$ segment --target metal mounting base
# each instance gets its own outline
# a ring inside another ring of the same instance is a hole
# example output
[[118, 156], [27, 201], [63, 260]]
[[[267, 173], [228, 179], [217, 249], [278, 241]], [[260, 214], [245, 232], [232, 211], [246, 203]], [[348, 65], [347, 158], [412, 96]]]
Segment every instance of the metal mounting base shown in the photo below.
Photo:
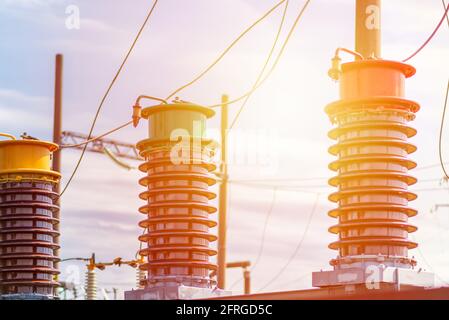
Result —
[[4, 295], [0, 295], [0, 300], [58, 300], [58, 298], [56, 297], [46, 295], [34, 294], [8, 294]]
[[210, 298], [215, 297], [228, 296], [232, 295], [232, 292], [219, 289], [202, 288], [182, 286], [169, 286], [165, 287], [154, 287], [129, 291], [125, 291], [125, 300], [189, 300]]
[[434, 273], [412, 269], [376, 266], [374, 265], [363, 268], [351, 268], [328, 271], [312, 272], [312, 286], [317, 287], [344, 286], [359, 285], [364, 284], [368, 290], [373, 289], [379, 289], [379, 284], [391, 284], [395, 285], [397, 290], [401, 290], [401, 286], [408, 286], [428, 288], [433, 287], [435, 284]]

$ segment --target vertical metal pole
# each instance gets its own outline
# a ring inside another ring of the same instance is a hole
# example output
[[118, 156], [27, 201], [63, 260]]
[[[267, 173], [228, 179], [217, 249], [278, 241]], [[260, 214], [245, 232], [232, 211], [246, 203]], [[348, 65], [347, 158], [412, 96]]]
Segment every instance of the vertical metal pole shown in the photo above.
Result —
[[[63, 61], [63, 54], [57, 54], [55, 60], [55, 77], [54, 100], [54, 110], [53, 133], [53, 142], [59, 145], [61, 144], [62, 128], [62, 95]], [[57, 172], [61, 172], [61, 149], [58, 149], [53, 155], [53, 170]], [[55, 230], [59, 233], [60, 229], [59, 221], [55, 226]], [[55, 243], [58, 244], [60, 243], [60, 237], [59, 235], [55, 237]], [[60, 191], [60, 183], [57, 183], [56, 191], [59, 195]], [[60, 208], [60, 198], [58, 197], [56, 201], [56, 205]], [[59, 210], [55, 214], [55, 218], [60, 219], [60, 214]], [[59, 249], [55, 249], [55, 256], [59, 257]], [[59, 263], [55, 261], [55, 269], [59, 269]]]
[[356, 51], [363, 55], [366, 58], [381, 58], [381, 0], [356, 0]]
[[228, 178], [227, 165], [227, 143], [228, 117], [228, 105], [229, 97], [226, 95], [222, 95], [221, 118], [221, 171], [221, 181], [219, 189], [218, 233], [218, 253], [217, 257], [218, 273], [217, 271], [218, 288], [225, 289], [226, 281], [226, 244], [227, 222], [227, 182]]
[[251, 285], [250, 270], [249, 270], [245, 268], [244, 271], [244, 294], [248, 295], [249, 294], [251, 293]]
[[[63, 58], [62, 54], [57, 54], [55, 61], [55, 77], [54, 100], [54, 111], [53, 134], [53, 142], [59, 145], [61, 143], [62, 125], [62, 80], [63, 62]], [[59, 150], [53, 154], [53, 170], [59, 172], [60, 172], [61, 168], [61, 157]]]

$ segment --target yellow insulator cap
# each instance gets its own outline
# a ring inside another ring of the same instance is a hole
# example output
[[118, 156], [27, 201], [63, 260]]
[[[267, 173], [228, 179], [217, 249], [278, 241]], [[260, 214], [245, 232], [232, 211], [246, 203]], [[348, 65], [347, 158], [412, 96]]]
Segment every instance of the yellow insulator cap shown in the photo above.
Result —
[[23, 139], [25, 140], [10, 140], [0, 141], [0, 173], [32, 172], [35, 171], [40, 173], [45, 172], [52, 175], [60, 175], [52, 170], [51, 172], [52, 153], [58, 149], [57, 145], [53, 143], [44, 141]]

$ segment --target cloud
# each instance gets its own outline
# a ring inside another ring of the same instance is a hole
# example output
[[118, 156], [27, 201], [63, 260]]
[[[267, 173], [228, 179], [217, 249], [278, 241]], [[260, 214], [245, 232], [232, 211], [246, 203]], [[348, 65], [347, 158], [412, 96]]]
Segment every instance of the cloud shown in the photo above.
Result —
[[[20, 91], [0, 88], [0, 113], [1, 129], [17, 135], [25, 131], [33, 135], [43, 135], [46, 130], [51, 126], [51, 120], [47, 115], [52, 109], [52, 101], [47, 97], [29, 95]], [[14, 119], [14, 121], [10, 121], [10, 119]], [[31, 113], [33, 116], [29, 117]]]
[[44, 7], [52, 6], [53, 5], [63, 3], [63, 0], [1, 0], [0, 3], [2, 6], [7, 7], [29, 8]]
[[[293, 178], [331, 176], [326, 165], [334, 159], [326, 151], [331, 142], [326, 135], [332, 126], [323, 110], [326, 104], [338, 99], [338, 87], [328, 79], [326, 73], [335, 47], [342, 45], [352, 46], [353, 39], [352, 2], [320, 0], [311, 6], [290, 43], [284, 56], [272, 77], [251, 99], [238, 123], [237, 128], [280, 127], [279, 138], [273, 151], [281, 160], [276, 177]], [[129, 118], [132, 103], [138, 93], [163, 94], [189, 79], [210, 62], [233, 38], [268, 6], [260, 1], [215, 2], [208, 0], [195, 2], [167, 0], [159, 8], [120, 77], [102, 113], [96, 132], [102, 132]], [[147, 3], [142, 1], [124, 16], [121, 1], [105, 7], [97, 2], [83, 2], [81, 6], [81, 30], [69, 31], [64, 28], [64, 1], [36, 1], [4, 1], [0, 14], [13, 22], [44, 35], [21, 43], [10, 41], [7, 49], [11, 56], [24, 53], [17, 46], [26, 47], [28, 52], [49, 56], [60, 50], [65, 53], [64, 128], [82, 132], [87, 130], [98, 102], [142, 20]], [[103, 262], [118, 256], [132, 258], [138, 246], [137, 237], [141, 231], [137, 224], [144, 217], [136, 210], [143, 203], [137, 198], [142, 189], [137, 182], [142, 173], [123, 171], [102, 155], [88, 153], [69, 189], [62, 199], [62, 257], [87, 256], [94, 251]], [[202, 103], [215, 102], [224, 90], [235, 97], [251, 86], [274, 37], [279, 16], [272, 17], [232, 51], [214, 71], [189, 90], [182, 93], [184, 98]], [[268, 225], [261, 263], [254, 273], [254, 288], [258, 288], [283, 266], [293, 252], [304, 232], [314, 195], [280, 190]], [[422, 164], [437, 162], [436, 133], [441, 96], [448, 69], [442, 35], [413, 62], [419, 67], [418, 74], [407, 83], [408, 92], [422, 102], [423, 108], [414, 124], [421, 134], [413, 141], [421, 147], [417, 155]], [[230, 184], [228, 255], [230, 261], [254, 259], [259, 249], [266, 215], [272, 196], [272, 190]], [[326, 247], [337, 236], [327, 233], [327, 228], [336, 222], [325, 214], [333, 205], [323, 196], [298, 256], [281, 277], [267, 290], [281, 290], [311, 287], [310, 272], [330, 268], [327, 262], [338, 254]], [[49, 136], [52, 118], [52, 97], [33, 95], [34, 86], [26, 87], [18, 83], [13, 89], [0, 89], [0, 129], [19, 134], [21, 130]], [[393, 41], [400, 33], [427, 35], [435, 17], [440, 15], [437, 7], [427, 10], [423, 1], [396, 1], [407, 11], [404, 16], [399, 9], [393, 11], [399, 31], [385, 25], [384, 33], [390, 44], [385, 46], [386, 56], [407, 54], [419, 40], [416, 36]], [[426, 214], [436, 201], [445, 202], [447, 191], [427, 194], [421, 193], [416, 205], [422, 214], [410, 222], [420, 226], [417, 236], [427, 261], [443, 276], [449, 279], [447, 254], [440, 250], [449, 221], [425, 219]], [[134, 285], [134, 270], [112, 269], [99, 273], [99, 287], [128, 289]], [[143, 121], [138, 131], [132, 129], [121, 131], [112, 137], [133, 143], [146, 136], [147, 125]], [[67, 181], [80, 152], [65, 150], [63, 154], [63, 183]], [[231, 179], [263, 177], [257, 168], [232, 166]], [[27, 69], [32, 73], [47, 60], [36, 55]], [[442, 176], [438, 170], [415, 173], [421, 178]], [[234, 270], [229, 272], [230, 283], [242, 275]], [[0, 75], [6, 86], [13, 71]], [[415, 23], [412, 17], [419, 12], [424, 23]], [[312, 183], [300, 183], [308, 190], [323, 190], [311, 187]], [[210, 127], [219, 125], [217, 116], [209, 122]], [[19, 35], [15, 28], [11, 28], [13, 37]], [[5, 15], [5, 9], [13, 12], [13, 16]]]

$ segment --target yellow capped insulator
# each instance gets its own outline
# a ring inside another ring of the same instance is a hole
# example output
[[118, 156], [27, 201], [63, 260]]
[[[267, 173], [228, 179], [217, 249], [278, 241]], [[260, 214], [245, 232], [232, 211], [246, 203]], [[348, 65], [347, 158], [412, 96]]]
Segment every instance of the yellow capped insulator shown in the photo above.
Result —
[[[415, 232], [417, 228], [409, 223], [409, 219], [418, 213], [408, 205], [418, 196], [409, 191], [409, 187], [418, 181], [408, 173], [417, 164], [408, 158], [417, 148], [408, 141], [418, 132], [408, 124], [415, 116], [420, 107], [416, 102], [405, 99], [405, 80], [415, 74], [415, 70], [412, 66], [399, 62], [383, 60], [362, 60], [343, 64], [341, 68], [340, 83], [340, 95], [341, 99], [327, 106], [326, 111], [335, 127], [328, 135], [337, 143], [329, 148], [329, 152], [338, 158], [328, 167], [338, 174], [329, 180], [329, 184], [339, 189], [328, 197], [338, 206], [329, 212], [330, 217], [338, 219], [338, 224], [330, 227], [329, 231], [334, 234], [338, 234], [338, 240], [330, 244], [329, 248], [340, 251], [338, 257], [330, 262], [336, 268], [347, 268], [363, 263], [410, 267], [415, 266], [416, 260], [408, 258], [408, 251], [418, 245], [409, 239], [409, 233]], [[382, 261], [378, 262], [380, 256]]]
[[48, 142], [28, 139], [20, 140], [0, 140], [0, 295], [20, 295], [22, 299], [32, 298], [38, 295], [52, 299], [56, 297], [56, 289], [59, 285], [55, 278], [59, 272], [56, 265], [59, 260], [57, 253], [59, 246], [57, 242], [59, 235], [57, 227], [59, 214], [57, 186], [61, 174], [51, 170], [52, 153], [58, 149], [58, 145]]
[[176, 103], [153, 106], [142, 110], [142, 118], [147, 119], [149, 124], [149, 138], [138, 143], [137, 147], [145, 162], [138, 168], [147, 175], [138, 182], [147, 189], [139, 197], [147, 203], [138, 210], [147, 217], [139, 225], [146, 230], [138, 239], [148, 246], [139, 252], [147, 260], [139, 268], [147, 273], [147, 286], [188, 286], [206, 288], [212, 288], [216, 283], [208, 276], [212, 270], [216, 270], [216, 264], [211, 261], [211, 257], [217, 254], [210, 245], [217, 237], [208, 230], [217, 224], [210, 219], [210, 215], [218, 210], [208, 202], [217, 196], [208, 188], [217, 182], [211, 172], [217, 169], [211, 158], [213, 154], [213, 144], [210, 139], [204, 139], [206, 120], [214, 114], [214, 110], [189, 103]]
[[58, 181], [60, 177], [59, 173], [51, 170], [51, 165], [52, 153], [59, 149], [56, 144], [49, 142], [37, 140], [26, 140], [10, 140], [0, 141], [0, 178], [5, 179], [5, 175], [11, 177], [15, 175], [20, 176], [21, 172], [23, 174], [34, 173], [38, 175], [42, 175], [47, 176], [46, 179], [51, 179]]

